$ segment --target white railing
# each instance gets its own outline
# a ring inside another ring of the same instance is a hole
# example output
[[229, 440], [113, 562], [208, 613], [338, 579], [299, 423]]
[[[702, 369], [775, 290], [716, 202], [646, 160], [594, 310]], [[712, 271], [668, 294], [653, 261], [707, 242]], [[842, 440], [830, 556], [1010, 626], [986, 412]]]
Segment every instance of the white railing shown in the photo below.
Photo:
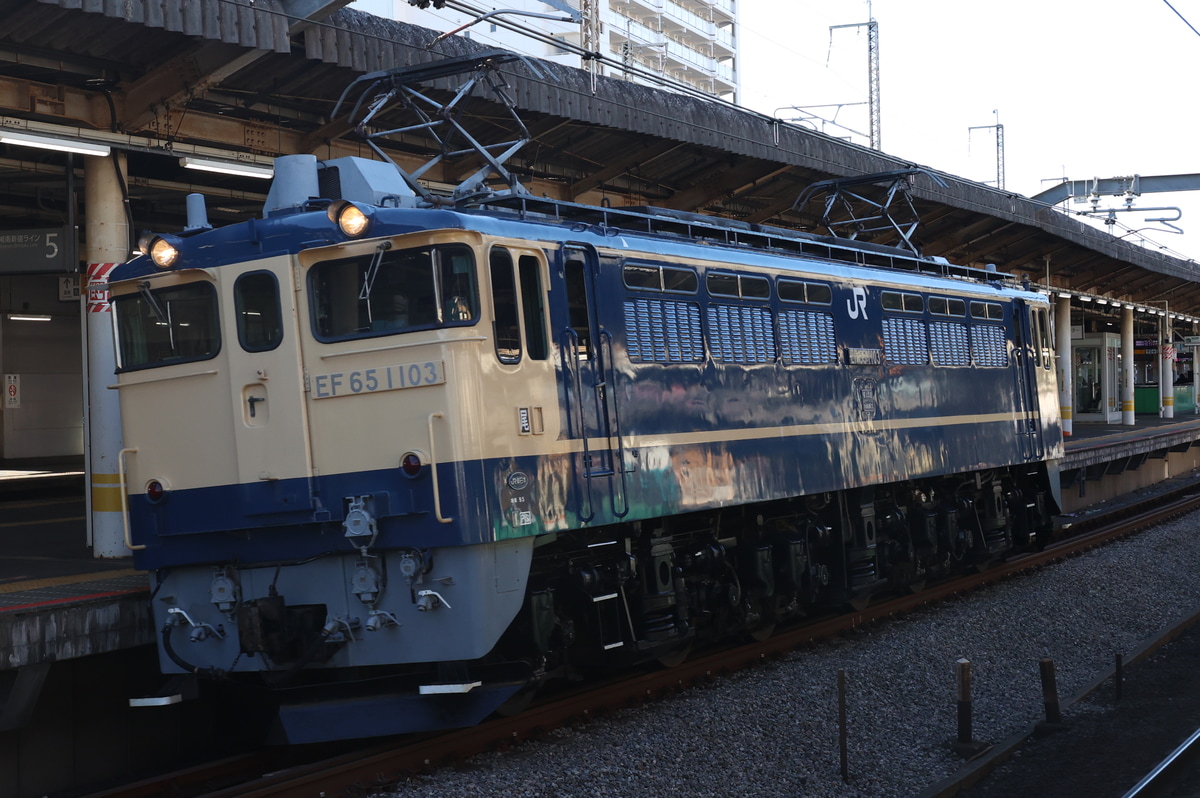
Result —
[[710, 72], [715, 71], [716, 64], [715, 59], [687, 46], [673, 40], [666, 39], [667, 55], [691, 64], [703, 70]]
[[734, 15], [735, 13], [733, 0], [711, 0], [712, 5], [725, 11], [730, 15]]
[[627, 0], [630, 4], [642, 7], [649, 13], [657, 13], [661, 12], [663, 4], [663, 0]]
[[609, 12], [607, 22], [614, 30], [625, 34], [626, 37], [639, 43], [655, 45], [662, 45], [665, 36], [660, 32], [638, 21], [617, 12]]
[[673, 18], [710, 37], [714, 35], [715, 27], [713, 22], [702, 17], [672, 0], [664, 0], [663, 13], [667, 16]]
[[733, 27], [717, 27], [715, 33], [715, 40], [730, 49], [734, 49]]

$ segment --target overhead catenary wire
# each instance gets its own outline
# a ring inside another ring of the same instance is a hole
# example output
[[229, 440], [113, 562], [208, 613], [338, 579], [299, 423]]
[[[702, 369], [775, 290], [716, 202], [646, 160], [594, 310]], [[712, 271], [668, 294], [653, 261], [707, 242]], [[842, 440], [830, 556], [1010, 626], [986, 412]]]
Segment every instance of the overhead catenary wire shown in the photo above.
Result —
[[1169, 0], [1164, 0], [1164, 2], [1184, 23], [1189, 28], [1198, 35], [1200, 35], [1200, 30], [1197, 30], [1183, 15], [1183, 14], [1176, 9]]

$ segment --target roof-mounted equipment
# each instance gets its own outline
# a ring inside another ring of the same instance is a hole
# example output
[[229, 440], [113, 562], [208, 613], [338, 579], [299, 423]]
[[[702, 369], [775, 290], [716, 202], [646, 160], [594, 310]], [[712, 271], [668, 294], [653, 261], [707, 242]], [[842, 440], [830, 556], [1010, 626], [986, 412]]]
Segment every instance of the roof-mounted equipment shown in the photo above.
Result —
[[[516, 104], [506, 92], [508, 87], [498, 70], [499, 65], [519, 60], [540, 78], [545, 77], [529, 60], [517, 54], [501, 50], [488, 50], [471, 55], [441, 59], [428, 63], [371, 73], [357, 78], [342, 94], [333, 112], [336, 119], [351, 96], [358, 95], [346, 118], [379, 157], [394, 164], [409, 187], [429, 206], [464, 203], [468, 201], [505, 195], [529, 195], [528, 191], [505, 165], [532, 137], [514, 109]], [[491, 98], [506, 109], [517, 132], [516, 138], [488, 145], [477, 141], [461, 123], [466, 103], [480, 86], [488, 88]], [[472, 154], [483, 160], [483, 165], [457, 186], [450, 201], [434, 195], [418, 181], [438, 163]], [[417, 169], [409, 171], [397, 164], [379, 145], [379, 140], [406, 133], [423, 133], [434, 139], [439, 151]], [[415, 124], [383, 130], [372, 129], [371, 122], [396, 105], [418, 118]], [[469, 73], [449, 102], [442, 103], [430, 96], [428, 87], [432, 82]], [[496, 193], [485, 182], [494, 175], [508, 188]]]
[[[924, 174], [940, 187], [946, 187], [946, 183], [938, 176], [920, 168], [870, 174], [848, 178], [838, 178], [812, 183], [797, 199], [791, 210], [799, 212], [817, 195], [824, 194], [824, 209], [819, 223], [834, 237], [854, 240], [861, 236], [870, 241], [876, 233], [893, 233], [898, 240], [890, 243], [920, 255], [912, 236], [921, 220], [912, 200], [911, 191], [916, 175]], [[875, 187], [874, 197], [868, 196], [867, 187]]]

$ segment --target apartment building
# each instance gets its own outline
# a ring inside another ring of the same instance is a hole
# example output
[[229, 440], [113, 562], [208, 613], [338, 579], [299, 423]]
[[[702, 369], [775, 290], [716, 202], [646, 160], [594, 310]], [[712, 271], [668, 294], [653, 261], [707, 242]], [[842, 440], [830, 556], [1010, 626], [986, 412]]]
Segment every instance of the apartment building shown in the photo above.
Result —
[[[415, 7], [406, 0], [359, 0], [354, 7], [366, 12], [445, 32], [471, 22], [477, 16], [464, 10], [469, 7], [489, 11], [506, 8], [517, 12], [486, 19], [463, 30], [459, 35], [507, 49], [584, 68], [584, 60], [575, 52], [562, 50], [555, 42], [566, 43], [604, 54], [609, 60], [596, 66], [600, 74], [639, 81], [638, 69], [662, 76], [700, 91], [737, 103], [739, 96], [736, 0], [502, 0], [498, 2], [447, 3], [443, 9]], [[538, 39], [527, 34], [528, 29], [543, 35]], [[519, 26], [523, 31], [513, 31], [509, 26]], [[563, 22], [568, 17], [578, 21]]]

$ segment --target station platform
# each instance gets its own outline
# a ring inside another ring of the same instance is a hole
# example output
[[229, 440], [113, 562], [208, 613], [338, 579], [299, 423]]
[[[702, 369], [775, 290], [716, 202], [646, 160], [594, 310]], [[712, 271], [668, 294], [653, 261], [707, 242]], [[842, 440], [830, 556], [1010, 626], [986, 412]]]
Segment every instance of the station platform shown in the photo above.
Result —
[[[44, 666], [53, 662], [113, 651], [152, 642], [147, 601], [149, 595], [147, 575], [133, 569], [128, 559], [96, 560], [87, 545], [84, 468], [80, 457], [49, 460], [20, 461], [0, 460], [0, 506], [5, 509], [0, 524], [0, 672]], [[3, 715], [4, 691], [0, 680], [0, 719]]]
[[1138, 415], [1134, 426], [1096, 422], [1074, 422], [1071, 436], [1065, 439], [1065, 454], [1058, 464], [1061, 472], [1109, 464], [1131, 458], [1144, 460], [1150, 457], [1172, 452], [1186, 452], [1200, 437], [1200, 415], [1189, 414], [1169, 419], [1148, 415]]

